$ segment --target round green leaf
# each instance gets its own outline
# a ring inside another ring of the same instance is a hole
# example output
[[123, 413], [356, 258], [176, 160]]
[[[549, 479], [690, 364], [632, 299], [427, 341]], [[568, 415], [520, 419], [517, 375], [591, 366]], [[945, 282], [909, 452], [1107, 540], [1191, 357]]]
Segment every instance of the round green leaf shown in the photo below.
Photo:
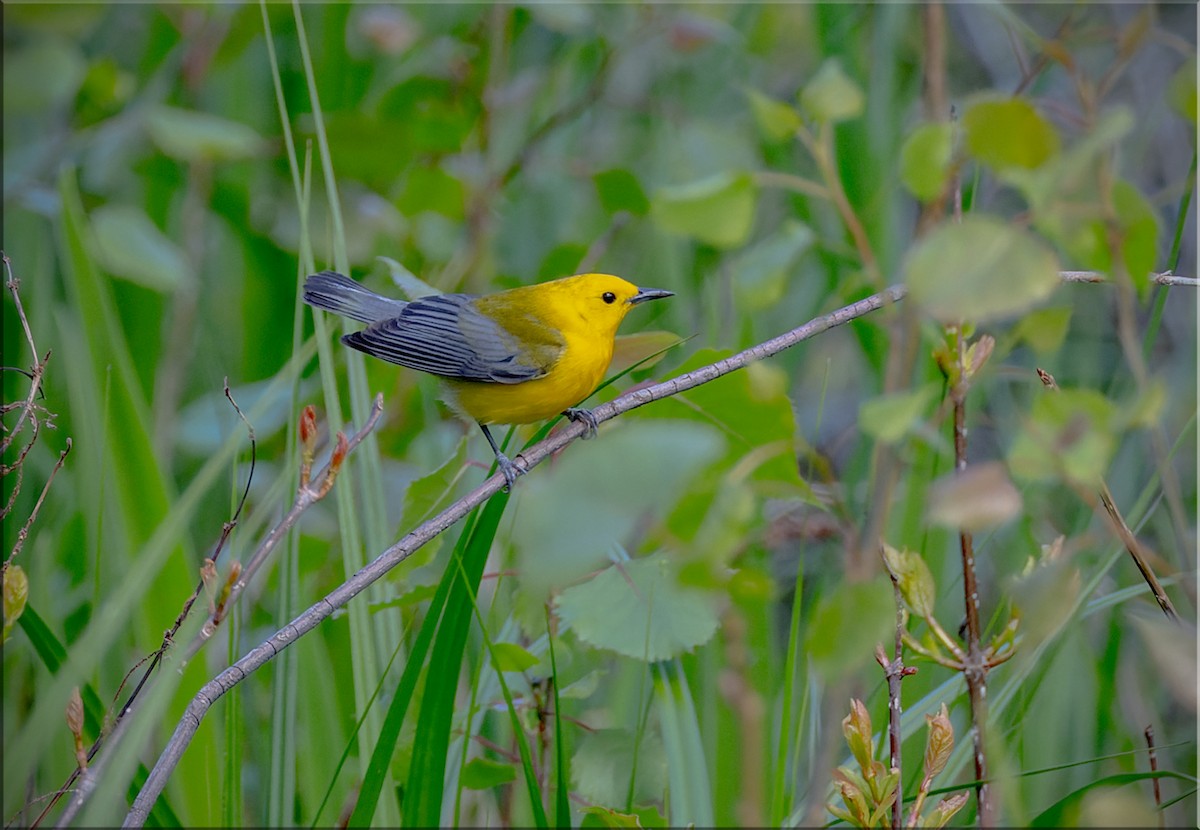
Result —
[[961, 223], [944, 225], [927, 235], [911, 252], [905, 264], [904, 277], [914, 301], [942, 322], [969, 321], [980, 322], [1019, 313], [1048, 297], [1058, 283], [1058, 264], [1054, 253], [1033, 234], [990, 217], [976, 215], [965, 218]]
[[1171, 79], [1168, 85], [1168, 99], [1172, 107], [1190, 124], [1194, 126], [1197, 120], [1197, 63], [1195, 55], [1184, 63]]
[[516, 771], [513, 765], [492, 761], [481, 757], [472, 759], [463, 767], [461, 782], [464, 788], [474, 790], [487, 790], [493, 787], [509, 783], [516, 779]]
[[688, 184], [661, 188], [655, 195], [652, 202], [652, 213], [659, 225], [667, 231], [689, 236], [718, 248], [732, 248], [742, 245], [748, 237], [753, 226], [757, 193], [753, 180], [748, 174], [725, 172]]
[[607, 213], [611, 214], [623, 211], [639, 216], [645, 215], [649, 211], [650, 204], [639, 181], [630, 171], [623, 169], [613, 169], [595, 174], [593, 181], [602, 205]]
[[970, 106], [963, 117], [966, 145], [970, 153], [984, 163], [996, 169], [1014, 168], [1036, 168], [1059, 151], [1059, 138], [1053, 126], [1040, 116], [1030, 103], [1022, 99], [982, 100]]
[[946, 123], [932, 123], [920, 126], [906, 141], [901, 151], [901, 180], [911, 193], [922, 201], [930, 201], [940, 194], [946, 181], [952, 156], [953, 140], [953, 125]]
[[857, 117], [862, 113], [864, 106], [864, 95], [858, 84], [845, 74], [837, 60], [832, 58], [825, 61], [816, 74], [801, 92], [800, 101], [802, 107], [817, 123], [836, 123]]
[[655, 554], [641, 559], [614, 564], [587, 581], [562, 591], [555, 601], [556, 611], [583, 642], [633, 658], [652, 662], [673, 658], [708, 641], [717, 629], [717, 617], [713, 596], [709, 592], [681, 586], [671, 561], [664, 554]]

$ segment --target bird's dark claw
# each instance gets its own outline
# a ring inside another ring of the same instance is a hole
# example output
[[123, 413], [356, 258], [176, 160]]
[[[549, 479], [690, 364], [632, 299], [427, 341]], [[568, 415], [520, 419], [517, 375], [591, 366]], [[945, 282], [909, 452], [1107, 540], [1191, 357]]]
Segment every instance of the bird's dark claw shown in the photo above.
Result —
[[497, 451], [496, 456], [497, 465], [500, 471], [504, 476], [506, 483], [504, 490], [507, 492], [512, 492], [518, 475], [515, 465], [503, 454]]
[[573, 422], [582, 422], [587, 426], [581, 438], [585, 440], [595, 437], [598, 431], [598, 423], [595, 417], [590, 410], [581, 408], [569, 408], [563, 413], [567, 418]]

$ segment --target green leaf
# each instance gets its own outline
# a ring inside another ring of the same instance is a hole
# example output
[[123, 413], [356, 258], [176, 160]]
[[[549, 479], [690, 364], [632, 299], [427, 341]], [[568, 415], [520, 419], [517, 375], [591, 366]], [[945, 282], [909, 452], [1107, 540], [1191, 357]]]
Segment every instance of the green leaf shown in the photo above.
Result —
[[460, 783], [465, 788], [473, 790], [485, 790], [511, 782], [516, 779], [516, 769], [510, 764], [502, 763], [478, 757], [467, 762], [463, 769]]
[[151, 138], [167, 156], [186, 162], [224, 161], [248, 158], [265, 152], [266, 144], [257, 132], [245, 124], [205, 113], [159, 105], [150, 109], [146, 116], [146, 126]]
[[6, 43], [3, 58], [3, 93], [5, 114], [9, 116], [22, 113], [42, 112], [68, 106], [85, 78], [88, 66], [78, 45], [55, 38], [43, 38], [17, 48], [12, 48]]
[[433, 296], [444, 293], [415, 276], [408, 268], [395, 260], [385, 256], [380, 256], [376, 259], [387, 266], [391, 279], [403, 291], [405, 298], [410, 301], [428, 296]]
[[688, 236], [718, 248], [735, 248], [745, 243], [753, 227], [757, 196], [757, 189], [751, 176], [745, 173], [724, 172], [684, 185], [664, 187], [655, 192], [650, 210], [658, 224], [666, 231]]
[[440, 166], [414, 166], [408, 171], [403, 188], [395, 201], [396, 207], [406, 215], [412, 216], [425, 211], [432, 211], [457, 221], [464, 220], [466, 199], [463, 182]]
[[194, 279], [194, 274], [181, 248], [160, 231], [142, 210], [128, 205], [108, 205], [96, 209], [91, 216], [98, 245], [97, 252], [104, 268], [113, 275], [160, 292], [171, 292], [178, 288], [180, 284]]
[[656, 732], [648, 732], [639, 742], [632, 731], [621, 729], [597, 729], [582, 734], [571, 762], [572, 790], [594, 804], [624, 803], [630, 793], [631, 762], [636, 762], [636, 779], [633, 783], [633, 796], [635, 800], [660, 798], [667, 783], [667, 764], [661, 739]]
[[800, 105], [817, 123], [837, 123], [858, 117], [863, 111], [865, 99], [860, 86], [843, 72], [839, 60], [831, 58], [825, 61], [800, 94]]
[[738, 255], [731, 266], [735, 296], [739, 308], [752, 312], [771, 307], [782, 299], [789, 281], [789, 275], [795, 263], [811, 246], [815, 239], [815, 234], [808, 226], [789, 219], [774, 233], [756, 242]]
[[747, 89], [746, 93], [756, 122], [761, 132], [767, 140], [775, 142], [794, 137], [802, 122], [799, 114], [795, 108], [772, 98], [754, 89]]
[[940, 384], [929, 383], [912, 391], [892, 393], [867, 400], [860, 406], [858, 422], [860, 430], [884, 443], [895, 443], [917, 428], [929, 412], [930, 406], [939, 394]]
[[1030, 169], [1038, 167], [1059, 151], [1059, 138], [1053, 126], [1043, 119], [1028, 101], [1018, 98], [981, 100], [969, 106], [963, 116], [966, 147], [970, 153], [984, 163], [998, 170], [1012, 167]]
[[[725, 450], [725, 463], [732, 466], [755, 450], [775, 450], [769, 455], [763, 455], [749, 474], [749, 480], [772, 487], [772, 492], [782, 496], [810, 496], [809, 487], [800, 477], [795, 458], [795, 421], [793, 407], [787, 393], [788, 377], [778, 367], [764, 362], [756, 362], [746, 368], [659, 402], [640, 411], [641, 418], [697, 422], [715, 426], [728, 440]], [[673, 376], [681, 375], [729, 356], [730, 351], [702, 348], [681, 365]], [[687, 523], [692, 529], [688, 531], [672, 518], [673, 528], [690, 538], [700, 521]]]
[[936, 598], [936, 586], [931, 571], [921, 555], [908, 549], [898, 550], [889, 545], [883, 544], [883, 555], [889, 571], [894, 576], [904, 602], [912, 613], [923, 618], [932, 615]]
[[613, 214], [622, 211], [638, 216], [644, 216], [650, 210], [650, 203], [639, 181], [630, 171], [623, 169], [612, 169], [595, 174], [593, 179], [601, 204], [606, 212]]
[[941, 193], [946, 183], [953, 152], [953, 125], [946, 123], [930, 123], [918, 127], [906, 140], [901, 151], [900, 177], [903, 183], [913, 195], [922, 201], [931, 201]]
[[493, 655], [496, 660], [496, 666], [500, 671], [511, 672], [522, 672], [537, 665], [541, 660], [524, 648], [514, 643], [504, 642], [493, 643]]
[[544, 628], [544, 606], [554, 591], [581, 580], [606, 563], [612, 550], [622, 545], [641, 523], [661, 518], [676, 503], [690, 478], [722, 456], [725, 444], [719, 433], [713, 427], [692, 422], [627, 419], [603, 426], [596, 440], [575, 443], [552, 464], [522, 482], [519, 522], [514, 519], [511, 526], [512, 541], [522, 578], [517, 588], [518, 617], [531, 637]]
[[1053, 252], [1032, 233], [991, 217], [972, 215], [955, 224], [946, 224], [931, 232], [911, 250], [904, 267], [904, 277], [915, 301], [938, 320], [948, 323], [963, 321], [982, 322], [1020, 313], [1049, 296], [1058, 284], [1058, 262]]
[[843, 582], [822, 596], [814, 613], [805, 636], [807, 653], [817, 669], [826, 677], [844, 676], [871, 661], [875, 645], [888, 637], [895, 624], [895, 610], [890, 578], [880, 577], [867, 582]]
[[1143, 300], [1150, 289], [1150, 274], [1155, 268], [1158, 246], [1158, 222], [1155, 212], [1143, 195], [1129, 182], [1122, 180], [1114, 184], [1112, 193], [1114, 206], [1120, 230], [1120, 248], [1122, 260], [1132, 281]]
[[9, 638], [13, 627], [24, 612], [27, 603], [28, 593], [28, 578], [23, 568], [16, 564], [11, 564], [4, 570], [2, 587], [3, 603], [3, 627], [2, 642], [6, 642]]
[[1113, 454], [1116, 441], [1112, 429], [1114, 405], [1097, 391], [1085, 389], [1063, 389], [1058, 391], [1048, 390], [1036, 398], [1030, 414], [1008, 454], [1009, 467], [1014, 475], [1024, 479], [1057, 481], [1062, 479], [1088, 486], [1098, 486]]
[[[1030, 827], [1053, 827], [1078, 826], [1079, 812], [1086, 796], [1098, 789], [1108, 789], [1158, 778], [1169, 778], [1178, 780], [1186, 786], [1195, 787], [1195, 779], [1170, 770], [1140, 772], [1122, 773], [1100, 777], [1092, 780], [1063, 797], [1031, 820]], [[1136, 815], [1138, 819], [1133, 826], [1142, 826], [1153, 822], [1154, 814], [1148, 807], [1137, 811]], [[1108, 824], [1113, 817], [1113, 811], [1106, 816], [1093, 814], [1093, 820], [1081, 826], [1094, 825], [1096, 820]], [[1123, 821], [1115, 820], [1112, 826], [1123, 826]]]
[[555, 600], [556, 612], [584, 643], [629, 657], [650, 662], [670, 659], [708, 641], [717, 629], [717, 617], [714, 594], [679, 585], [677, 568], [664, 554], [656, 553], [645, 558], [613, 564], [585, 582], [562, 591]]
[[1194, 130], [1197, 120], [1197, 60], [1194, 53], [1174, 74], [1168, 84], [1167, 97], [1171, 105]]
[[1070, 306], [1036, 309], [1024, 314], [1012, 329], [1011, 336], [1017, 342], [1025, 341], [1038, 355], [1047, 355], [1058, 351], [1065, 339], [1069, 328], [1072, 310]]

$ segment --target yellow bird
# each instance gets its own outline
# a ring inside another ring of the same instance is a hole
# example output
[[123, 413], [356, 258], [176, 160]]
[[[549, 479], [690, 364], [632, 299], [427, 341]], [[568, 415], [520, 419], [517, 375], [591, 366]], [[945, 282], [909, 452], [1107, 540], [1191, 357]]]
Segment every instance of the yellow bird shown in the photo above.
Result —
[[544, 420], [560, 413], [575, 421], [584, 421], [594, 435], [597, 423], [589, 410], [574, 408], [597, 388], [610, 364], [618, 326], [633, 305], [673, 295], [673, 291], [641, 289], [615, 275], [585, 274], [485, 295], [447, 294], [430, 296], [409, 302], [381, 296], [342, 274], [326, 271], [307, 277], [302, 297], [307, 304], [368, 324], [367, 328], [341, 337], [345, 345], [386, 361], [432, 374], [442, 380], [447, 404], [457, 413], [478, 423], [492, 448], [510, 490], [517, 476], [511, 461], [500, 450], [487, 425], [492, 424], [522, 424]]

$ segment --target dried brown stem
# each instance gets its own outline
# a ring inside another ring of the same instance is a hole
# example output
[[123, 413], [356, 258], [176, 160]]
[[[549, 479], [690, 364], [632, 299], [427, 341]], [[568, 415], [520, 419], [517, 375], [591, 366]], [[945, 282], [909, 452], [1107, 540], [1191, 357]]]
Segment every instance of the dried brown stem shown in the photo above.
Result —
[[[1143, 730], [1148, 749], [1148, 757], [1151, 773], [1157, 773], [1158, 767], [1153, 725], [1149, 725]], [[1162, 804], [1160, 780], [1155, 774], [1152, 778], [1153, 793], [1155, 805], [1158, 816], [1158, 821], [1160, 828], [1165, 826], [1165, 816], [1162, 810]]]

